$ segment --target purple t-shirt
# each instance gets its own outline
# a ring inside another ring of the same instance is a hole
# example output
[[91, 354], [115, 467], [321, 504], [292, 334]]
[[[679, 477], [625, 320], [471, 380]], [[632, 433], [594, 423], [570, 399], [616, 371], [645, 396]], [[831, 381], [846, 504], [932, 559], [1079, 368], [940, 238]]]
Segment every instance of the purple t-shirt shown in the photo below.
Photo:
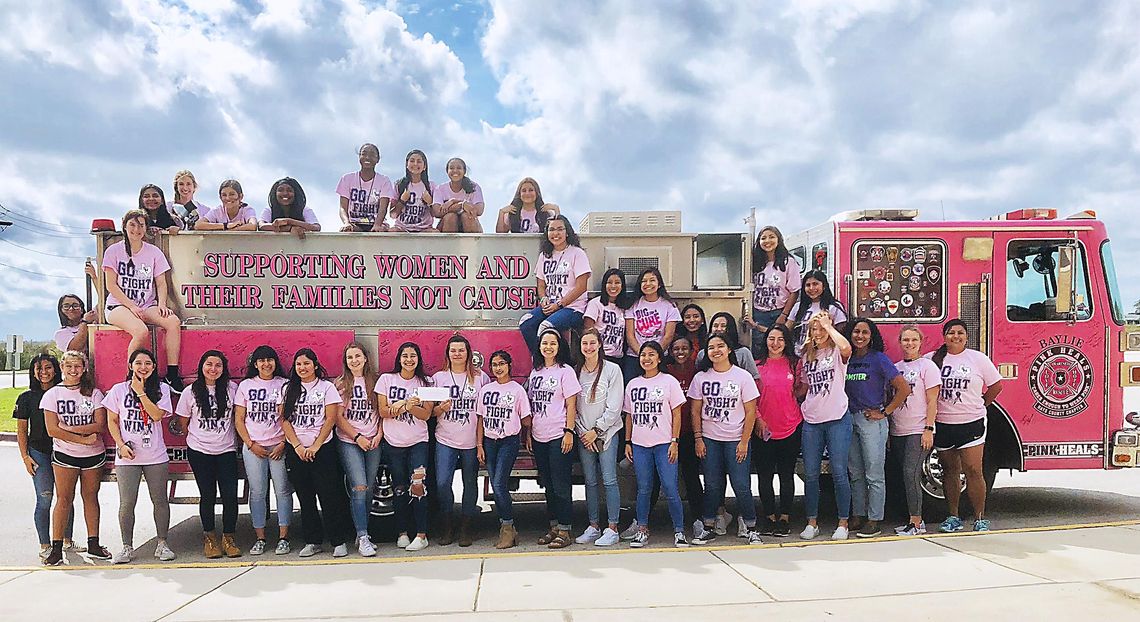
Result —
[[[407, 410], [402, 410], [397, 417], [383, 419], [382, 424], [385, 440], [394, 447], [402, 448], [429, 441], [428, 422], [420, 419]], [[375, 386], [375, 393], [386, 397], [389, 406], [398, 401], [405, 400], [415, 395], [417, 389], [429, 385], [416, 376], [407, 380], [397, 373], [387, 373], [381, 375]]]
[[768, 263], [762, 271], [753, 274], [754, 291], [753, 296], [753, 308], [762, 311], [782, 310], [789, 297], [799, 291], [801, 287], [801, 279], [799, 266], [794, 258], [788, 257], [786, 269], [781, 270], [773, 263]]
[[939, 393], [936, 421], [942, 423], [957, 424], [973, 422], [986, 416], [986, 409], [983, 396], [986, 389], [1002, 379], [1000, 374], [990, 359], [984, 354], [976, 350], [968, 349], [957, 355], [947, 354], [944, 358], [941, 369], [942, 388]]
[[386, 176], [377, 172], [371, 180], [367, 181], [362, 180], [359, 171], [344, 174], [339, 181], [336, 188], [337, 195], [348, 199], [348, 214], [350, 223], [355, 225], [372, 226], [379, 212], [379, 204], [382, 198], [395, 199], [394, 187], [390, 179]]
[[[641, 297], [630, 309], [625, 311], [625, 320], [633, 320], [634, 337], [639, 347], [647, 341], [656, 341], [660, 343], [664, 336], [669, 322], [681, 322], [681, 316], [675, 304], [668, 300], [659, 297], [656, 301], [650, 302]], [[637, 356], [638, 352], [627, 348], [627, 355]]]
[[802, 359], [801, 371], [803, 381], [808, 387], [807, 395], [801, 405], [801, 409], [805, 422], [813, 424], [818, 424], [841, 419], [848, 410], [848, 398], [844, 389], [848, 364], [844, 362], [838, 350], [832, 347], [817, 351], [815, 360]]
[[[174, 412], [181, 417], [189, 418], [187, 429], [187, 445], [196, 451], [211, 455], [218, 455], [234, 451], [238, 443], [233, 422], [233, 411], [237, 390], [237, 384], [232, 382], [227, 386], [228, 394], [227, 407], [226, 411], [216, 416], [204, 417], [193, 390], [188, 388], [182, 393]], [[207, 386], [208, 409], [212, 414], [216, 406], [216, 386]]]
[[[540, 253], [535, 260], [537, 279], [545, 283], [547, 302], [558, 302], [574, 288], [577, 278], [592, 273], [588, 257], [582, 248], [571, 245], [561, 251], [554, 251], [550, 257]], [[580, 312], [584, 312], [587, 304], [587, 296], [585, 291], [564, 307]]]
[[265, 381], [259, 377], [253, 377], [242, 381], [239, 385], [234, 404], [247, 409], [244, 422], [251, 441], [265, 447], [270, 447], [278, 444], [285, 440], [277, 405], [283, 402], [286, 379], [277, 377]]
[[[103, 268], [112, 270], [116, 275], [115, 279], [125, 295], [142, 309], [158, 306], [155, 279], [170, 270], [170, 265], [165, 256], [158, 247], [144, 242], [140, 250], [128, 258], [125, 242], [121, 241], [111, 245], [105, 252], [102, 264]], [[107, 308], [123, 305], [124, 301], [117, 300], [111, 293], [107, 294]]]
[[[124, 443], [130, 443], [134, 454], [132, 459], [127, 459], [117, 456], [115, 461], [116, 465], [144, 466], [164, 463], [169, 461], [166, 449], [161, 421], [156, 421], [143, 411], [140, 401], [131, 388], [128, 380], [113, 386], [106, 395], [103, 405], [109, 412], [118, 414], [120, 435]], [[156, 404], [165, 417], [173, 411], [169, 387], [164, 383], [160, 383], [161, 396]]]
[[[341, 403], [341, 396], [332, 383], [323, 379], [316, 379], [308, 383], [302, 382], [300, 395], [295, 405], [292, 418], [290, 422], [298, 439], [302, 445], [308, 447], [313, 445], [317, 439], [321, 429], [326, 421], [326, 406]], [[324, 444], [330, 442], [334, 435], [330, 433], [326, 438]]]
[[477, 395], [476, 411], [482, 422], [485, 438], [498, 439], [518, 435], [521, 429], [521, 419], [531, 416], [529, 400], [524, 388], [516, 382], [512, 380], [505, 383], [491, 381], [481, 387]]
[[898, 370], [884, 353], [872, 350], [863, 356], [851, 355], [846, 373], [845, 389], [849, 402], [849, 411], [860, 412], [867, 410], [877, 410], [887, 402], [887, 391], [892, 380], [899, 375]]
[[[365, 377], [355, 377], [347, 399], [343, 401], [343, 407], [342, 416], [357, 433], [369, 438], [375, 437], [379, 430], [379, 416], [367, 391]], [[338, 426], [336, 430], [336, 436], [341, 440], [348, 443], [354, 443], [353, 435], [346, 435]]]
[[474, 381], [469, 381], [466, 373], [456, 375], [446, 369], [435, 373], [432, 378], [434, 386], [448, 389], [451, 396], [451, 408], [437, 417], [436, 441], [454, 449], [475, 449], [477, 441], [477, 419], [476, 406], [478, 390], [491, 380], [483, 371], [477, 370]]
[[254, 209], [247, 204], [242, 203], [236, 215], [232, 219], [224, 205], [220, 205], [207, 212], [201, 219], [208, 222], [216, 224], [233, 224], [237, 226], [243, 225], [249, 223], [257, 224], [257, 218]]
[[567, 421], [566, 400], [572, 396], [576, 397], [582, 389], [573, 368], [567, 365], [533, 369], [527, 381], [527, 392], [530, 402], [530, 408], [533, 414], [532, 435], [535, 441], [548, 442], [563, 436]]
[[759, 397], [755, 381], [749, 373], [740, 367], [733, 365], [728, 371], [720, 372], [710, 369], [696, 373], [689, 386], [688, 397], [703, 401], [701, 414], [702, 424], [702, 437], [719, 441], [740, 441], [743, 436], [743, 428], [746, 414], [745, 405]]
[[[421, 181], [408, 184], [406, 189], [410, 196], [401, 213], [395, 220], [392, 230], [407, 232], [418, 232], [432, 228], [434, 222], [429, 203], [424, 202], [423, 196], [428, 190]], [[434, 187], [430, 193], [434, 202]]]
[[659, 373], [650, 379], [642, 376], [632, 379], [626, 387], [623, 411], [629, 413], [632, 423], [631, 442], [638, 446], [649, 447], [670, 443], [673, 437], [672, 420], [672, 410], [684, 404], [686, 400], [683, 390], [675, 377], [665, 373]]
[[601, 334], [604, 355], [612, 357], [620, 357], [623, 353], [625, 341], [625, 324], [624, 311], [612, 302], [608, 305], [603, 305], [600, 296], [592, 299], [587, 303], [584, 316], [592, 319], [595, 323], [595, 327]]
[[[82, 395], [77, 387], [68, 389], [60, 383], [45, 392], [39, 405], [43, 410], [56, 413], [59, 427], [64, 431], [75, 432], [77, 428], [93, 424], [95, 420], [95, 411], [100, 408], [105, 397], [103, 393], [96, 388], [89, 397]], [[105, 451], [104, 445], [101, 441], [88, 445], [52, 438], [52, 449], [72, 457], [81, 458], [102, 455]]]
[[890, 417], [890, 434], [897, 436], [921, 434], [926, 426], [927, 407], [928, 405], [926, 391], [933, 387], [941, 387], [941, 375], [937, 366], [930, 359], [921, 358], [911, 361], [900, 361], [896, 363], [896, 368], [911, 387], [912, 392], [898, 409]]

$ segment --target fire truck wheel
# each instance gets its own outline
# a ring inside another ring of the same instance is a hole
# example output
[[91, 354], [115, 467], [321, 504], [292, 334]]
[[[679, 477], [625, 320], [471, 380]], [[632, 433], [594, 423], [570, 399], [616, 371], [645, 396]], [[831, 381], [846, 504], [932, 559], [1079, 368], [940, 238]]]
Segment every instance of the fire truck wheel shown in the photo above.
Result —
[[[923, 508], [926, 515], [944, 517], [947, 511], [942, 468], [937, 456], [937, 450], [933, 450], [927, 454], [923, 467], [921, 484], [924, 494]], [[987, 451], [984, 457], [983, 474], [986, 485], [988, 497], [993, 488], [998, 469], [997, 462]], [[968, 497], [965, 493], [966, 485], [965, 477], [961, 477], [959, 484], [962, 493], [960, 512], [965, 514], [970, 506]]]

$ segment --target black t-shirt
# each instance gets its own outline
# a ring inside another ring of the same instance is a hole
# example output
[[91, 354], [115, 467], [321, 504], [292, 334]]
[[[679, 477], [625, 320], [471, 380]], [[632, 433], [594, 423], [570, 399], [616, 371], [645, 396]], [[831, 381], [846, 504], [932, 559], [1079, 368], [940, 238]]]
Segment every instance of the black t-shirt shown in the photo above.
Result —
[[46, 430], [43, 411], [39, 406], [45, 391], [37, 389], [31, 389], [19, 395], [14, 406], [13, 415], [14, 419], [23, 419], [29, 421], [28, 442], [28, 447], [49, 454], [52, 450], [52, 441]]

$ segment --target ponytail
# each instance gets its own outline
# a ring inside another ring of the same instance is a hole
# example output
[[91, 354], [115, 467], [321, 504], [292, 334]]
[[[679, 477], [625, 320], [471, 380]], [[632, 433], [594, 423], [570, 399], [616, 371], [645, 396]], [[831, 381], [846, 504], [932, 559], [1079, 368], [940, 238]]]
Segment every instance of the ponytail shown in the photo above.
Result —
[[[943, 337], [949, 332], [949, 330], [955, 327], [960, 327], [969, 332], [969, 327], [964, 321], [959, 318], [954, 318], [945, 323], [942, 330]], [[936, 350], [932, 356], [932, 361], [941, 369], [945, 358], [948, 353], [948, 349], [945, 343]]]

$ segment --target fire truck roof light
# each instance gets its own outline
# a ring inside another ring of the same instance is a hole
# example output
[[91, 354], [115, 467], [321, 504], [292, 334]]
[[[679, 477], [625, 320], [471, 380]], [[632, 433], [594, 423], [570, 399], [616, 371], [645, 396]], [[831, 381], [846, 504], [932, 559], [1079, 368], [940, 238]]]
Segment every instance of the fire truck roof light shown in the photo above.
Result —
[[852, 210], [839, 213], [832, 217], [831, 221], [835, 222], [864, 221], [912, 221], [917, 219], [919, 212], [917, 209], [867, 209], [865, 210]]
[[91, 226], [91, 232], [110, 231], [116, 231], [116, 222], [112, 219], [93, 219]]
[[1086, 209], [1067, 216], [1066, 220], [1072, 220], [1095, 219], [1097, 218], [1096, 210]]
[[1057, 210], [1054, 208], [1028, 208], [1008, 212], [1005, 214], [997, 216], [993, 219], [1000, 220], [1039, 220], [1043, 219], [1052, 220], [1057, 218]]

